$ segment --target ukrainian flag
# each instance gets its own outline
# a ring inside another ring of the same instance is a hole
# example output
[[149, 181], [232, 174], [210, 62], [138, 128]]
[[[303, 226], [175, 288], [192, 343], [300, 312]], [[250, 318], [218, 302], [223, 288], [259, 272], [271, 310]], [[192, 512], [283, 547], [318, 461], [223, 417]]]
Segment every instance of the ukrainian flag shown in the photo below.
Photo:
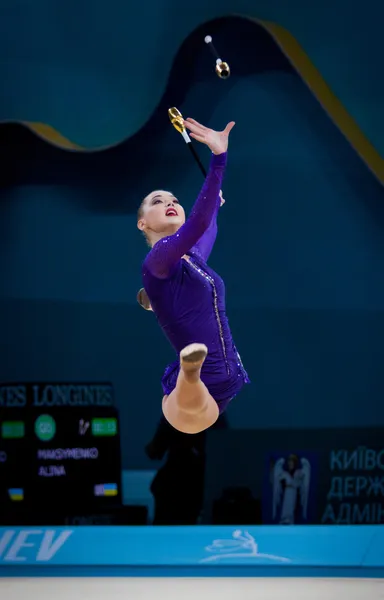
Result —
[[22, 501], [24, 500], [24, 490], [20, 488], [12, 488], [14, 489], [9, 489], [8, 492], [10, 499], [15, 502]]
[[116, 483], [108, 484], [103, 484], [103, 495], [108, 497], [117, 496], [118, 492], [118, 488]]

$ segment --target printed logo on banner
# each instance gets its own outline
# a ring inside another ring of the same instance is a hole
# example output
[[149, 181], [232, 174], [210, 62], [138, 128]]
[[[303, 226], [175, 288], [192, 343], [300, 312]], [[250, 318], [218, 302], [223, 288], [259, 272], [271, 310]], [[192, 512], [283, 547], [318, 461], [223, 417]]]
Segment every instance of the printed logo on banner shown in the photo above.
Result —
[[253, 536], [248, 531], [236, 530], [232, 534], [232, 538], [228, 539], [217, 539], [213, 541], [211, 545], [207, 546], [204, 550], [211, 555], [200, 560], [199, 563], [218, 562], [227, 559], [231, 559], [231, 564], [237, 560], [244, 564], [244, 559], [257, 561], [261, 559], [266, 559], [270, 561], [282, 563], [291, 563], [290, 559], [285, 557], [259, 552], [258, 544]]
[[18, 409], [29, 406], [38, 407], [63, 407], [68, 406], [91, 407], [95, 406], [102, 407], [113, 406], [113, 388], [111, 384], [107, 383], [50, 383], [32, 383], [6, 384], [0, 385], [0, 407]]
[[279, 524], [283, 525], [306, 524], [313, 522], [315, 515], [315, 505], [318, 469], [318, 457], [313, 452], [291, 452], [287, 453], [272, 453], [267, 456], [263, 489], [263, 524]]
[[329, 490], [327, 494], [326, 503], [321, 520], [322, 524], [330, 525], [337, 524], [343, 525], [356, 524], [384, 524], [384, 508], [383, 504], [384, 492], [384, 448], [369, 448], [360, 446], [352, 450], [342, 449], [332, 450], [329, 455]]
[[86, 435], [86, 434], [90, 427], [90, 422], [83, 419], [80, 419], [79, 423], [79, 427], [78, 432], [79, 430], [79, 435], [83, 436]]
[[42, 441], [49, 441], [53, 439], [56, 433], [56, 423], [54, 419], [49, 415], [40, 415], [35, 422], [35, 432], [37, 437]]
[[53, 559], [67, 542], [74, 532], [73, 530], [58, 531], [54, 529], [37, 529], [33, 528], [18, 531], [12, 530], [5, 530], [0, 527], [0, 562], [14, 563], [18, 564], [28, 562], [38, 563], [47, 562]]

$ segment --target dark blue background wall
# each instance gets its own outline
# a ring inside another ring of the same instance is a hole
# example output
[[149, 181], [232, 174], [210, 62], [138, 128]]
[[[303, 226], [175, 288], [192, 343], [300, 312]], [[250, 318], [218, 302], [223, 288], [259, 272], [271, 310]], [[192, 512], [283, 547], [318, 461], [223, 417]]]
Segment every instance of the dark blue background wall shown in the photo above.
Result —
[[[256, 37], [251, 24], [236, 19], [217, 22], [215, 36], [219, 46], [231, 32], [237, 42], [232, 59], [233, 76], [225, 83], [212, 75], [212, 65], [201, 43], [201, 32], [185, 41], [174, 66], [165, 95], [147, 125], [120, 147], [88, 155], [72, 154], [52, 147], [16, 125], [0, 128], [3, 175], [0, 210], [1, 381], [112, 381], [121, 415], [124, 468], [146, 467], [144, 444], [150, 439], [161, 411], [160, 379], [167, 361], [174, 358], [152, 315], [141, 310], [136, 303], [136, 291], [141, 286], [140, 265], [147, 249], [136, 228], [136, 208], [143, 195], [158, 187], [171, 189], [189, 209], [203, 182], [179, 136], [168, 123], [167, 108], [175, 104], [185, 114], [219, 129], [232, 119], [238, 122], [232, 136], [224, 194], [227, 201], [220, 215], [220, 233], [210, 263], [226, 279], [228, 312], [236, 342], [252, 382], [227, 411], [231, 428], [384, 426], [382, 353], [384, 293], [383, 269], [384, 247], [384, 191], [270, 39], [260, 30]], [[147, 364], [146, 358], [153, 345], [162, 347], [161, 360]], [[259, 44], [258, 61], [248, 60], [250, 44]], [[209, 153], [202, 148], [201, 156], [207, 164]], [[189, 55], [193, 69], [185, 71]]]

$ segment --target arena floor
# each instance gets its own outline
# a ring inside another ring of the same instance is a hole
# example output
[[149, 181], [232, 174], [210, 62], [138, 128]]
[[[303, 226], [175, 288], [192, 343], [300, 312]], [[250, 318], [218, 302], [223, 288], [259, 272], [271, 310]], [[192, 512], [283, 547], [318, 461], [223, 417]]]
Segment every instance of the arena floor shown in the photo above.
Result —
[[145, 600], [181, 600], [232, 600], [239, 598], [246, 600], [342, 600], [384, 600], [384, 579], [270, 578], [73, 578], [8, 578], [0, 579], [0, 597], [9, 600], [19, 600], [25, 596], [29, 600], [120, 600], [124, 599]]

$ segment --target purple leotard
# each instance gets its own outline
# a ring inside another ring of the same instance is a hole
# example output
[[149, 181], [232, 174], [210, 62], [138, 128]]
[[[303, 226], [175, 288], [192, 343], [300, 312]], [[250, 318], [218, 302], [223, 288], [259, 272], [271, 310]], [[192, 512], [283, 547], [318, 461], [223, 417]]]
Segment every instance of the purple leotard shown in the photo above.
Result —
[[[228, 154], [224, 153], [219, 155], [212, 155], [210, 167], [205, 182], [189, 217], [183, 226], [173, 235], [163, 238], [156, 243], [145, 258], [142, 271], [144, 286], [159, 324], [178, 355], [185, 346], [195, 342], [204, 343], [208, 348], [208, 354], [201, 371], [201, 378], [219, 407], [220, 413], [224, 411], [230, 401], [249, 380], [233, 341], [225, 310], [225, 287], [223, 281], [206, 263], [214, 244], [217, 233], [216, 217], [220, 206], [220, 192]], [[163, 392], [168, 395], [175, 387], [180, 366], [178, 359], [166, 368], [162, 381]], [[183, 259], [186, 254], [190, 260]]]

